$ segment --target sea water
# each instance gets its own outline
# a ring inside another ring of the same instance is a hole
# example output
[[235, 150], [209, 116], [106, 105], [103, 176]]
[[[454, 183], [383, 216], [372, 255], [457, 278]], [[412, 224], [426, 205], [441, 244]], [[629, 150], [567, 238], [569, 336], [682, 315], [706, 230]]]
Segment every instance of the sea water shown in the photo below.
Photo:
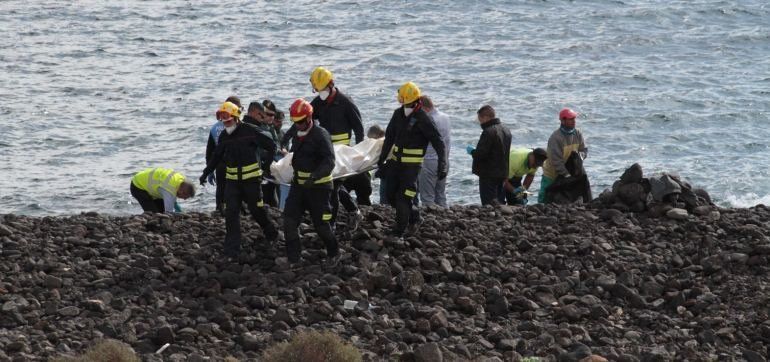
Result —
[[[595, 195], [612, 185], [625, 168], [638, 161], [646, 173], [674, 172], [707, 191], [720, 206], [745, 207], [770, 202], [770, 3], [763, 0], [709, 1], [246, 1], [224, 4], [194, 1], [59, 2], [6, 0], [0, 5], [0, 212], [40, 215], [65, 214], [91, 210], [119, 215], [142, 211], [129, 194], [130, 176], [145, 167], [172, 167], [196, 181], [205, 165], [204, 153], [215, 110], [228, 95], [238, 95], [244, 103], [269, 98], [285, 111], [294, 98], [314, 96], [308, 80], [311, 69], [322, 64], [334, 72], [337, 84], [360, 108], [365, 126], [386, 124], [397, 106], [396, 91], [405, 81], [415, 81], [452, 120], [452, 149], [447, 190], [450, 203], [478, 203], [477, 178], [470, 173], [471, 159], [463, 149], [477, 141], [480, 131], [474, 112], [489, 103], [512, 133], [514, 146], [545, 147], [549, 136], [558, 126], [557, 111], [568, 106], [579, 112], [578, 126], [584, 132], [590, 153], [585, 163]], [[213, 187], [207, 186], [193, 199], [181, 203], [185, 210], [213, 210]]]

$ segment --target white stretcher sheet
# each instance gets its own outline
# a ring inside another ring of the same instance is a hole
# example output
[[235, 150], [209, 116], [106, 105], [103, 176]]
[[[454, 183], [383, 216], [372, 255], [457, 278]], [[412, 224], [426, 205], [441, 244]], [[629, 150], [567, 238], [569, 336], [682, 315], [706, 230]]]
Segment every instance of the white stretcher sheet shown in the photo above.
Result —
[[[376, 166], [383, 144], [385, 138], [375, 139], [368, 138], [355, 146], [339, 145], [334, 145], [335, 157], [335, 167], [332, 174], [333, 178], [364, 172], [369, 170]], [[293, 176], [293, 170], [291, 163], [293, 154], [289, 153], [283, 158], [277, 162], [273, 162], [270, 168], [272, 175], [278, 183], [290, 184]]]

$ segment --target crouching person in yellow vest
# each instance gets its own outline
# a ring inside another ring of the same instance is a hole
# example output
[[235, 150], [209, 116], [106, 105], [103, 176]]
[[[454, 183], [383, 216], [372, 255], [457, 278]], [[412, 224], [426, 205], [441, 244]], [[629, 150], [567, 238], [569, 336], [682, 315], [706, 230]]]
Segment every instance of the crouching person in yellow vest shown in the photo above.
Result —
[[187, 181], [184, 175], [167, 168], [148, 168], [136, 174], [132, 179], [130, 189], [131, 194], [139, 203], [144, 211], [163, 213], [171, 213], [175, 211], [176, 198], [187, 199], [195, 195], [195, 188], [193, 184]]

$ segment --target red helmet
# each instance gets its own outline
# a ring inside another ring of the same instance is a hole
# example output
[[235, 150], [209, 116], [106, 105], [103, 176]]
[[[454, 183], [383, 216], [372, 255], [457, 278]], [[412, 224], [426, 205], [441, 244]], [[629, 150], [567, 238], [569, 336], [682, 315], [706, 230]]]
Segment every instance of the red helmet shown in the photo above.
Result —
[[577, 118], [578, 114], [574, 111], [573, 110], [568, 108], [565, 108], [560, 111], [559, 115], [559, 119], [573, 119]]
[[296, 99], [292, 104], [290, 108], [290, 118], [293, 122], [297, 122], [302, 121], [306, 119], [312, 119], [313, 108], [310, 103], [303, 99]]

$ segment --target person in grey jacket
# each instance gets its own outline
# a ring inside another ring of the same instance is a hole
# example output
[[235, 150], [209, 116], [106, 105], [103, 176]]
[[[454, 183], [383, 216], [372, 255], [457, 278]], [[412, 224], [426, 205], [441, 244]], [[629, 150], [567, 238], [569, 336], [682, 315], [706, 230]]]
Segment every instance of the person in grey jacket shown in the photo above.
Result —
[[548, 140], [547, 153], [547, 159], [543, 166], [543, 175], [541, 179], [541, 185], [538, 197], [539, 203], [546, 203], [548, 198], [547, 194], [549, 186], [555, 182], [558, 178], [565, 178], [573, 176], [569, 172], [565, 163], [574, 151], [583, 159], [586, 159], [588, 150], [582, 132], [576, 128], [576, 120], [578, 113], [568, 108], [564, 108], [559, 112], [560, 127], [552, 133]]
[[[429, 145], [426, 151], [424, 158], [423, 166], [420, 172], [418, 180], [419, 199], [425, 206], [438, 205], [442, 207], [447, 207], [446, 194], [446, 179], [438, 180], [437, 176], [438, 172], [438, 156], [434, 148]], [[420, 97], [423, 105], [423, 108], [433, 119], [444, 143], [447, 162], [447, 169], [449, 169], [449, 155], [451, 142], [449, 117], [444, 113], [438, 110], [430, 97], [424, 95]]]
[[500, 119], [496, 117], [494, 109], [489, 105], [485, 105], [477, 111], [478, 120], [483, 130], [476, 147], [468, 145], [465, 151], [473, 157], [472, 170], [473, 174], [479, 176], [479, 191], [482, 205], [499, 204], [506, 202], [503, 188], [503, 184], [508, 175], [509, 159], [509, 153], [512, 137], [508, 128], [501, 123]]

